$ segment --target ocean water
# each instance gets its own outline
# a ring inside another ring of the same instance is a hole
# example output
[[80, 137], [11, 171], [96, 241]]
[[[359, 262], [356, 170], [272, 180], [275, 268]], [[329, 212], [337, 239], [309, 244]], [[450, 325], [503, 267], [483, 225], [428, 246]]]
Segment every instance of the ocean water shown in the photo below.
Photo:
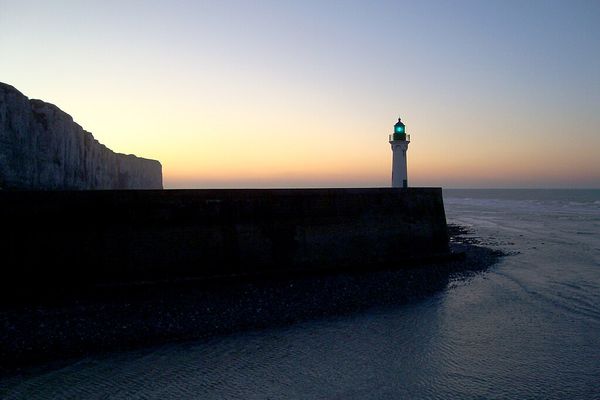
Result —
[[243, 333], [202, 341], [167, 345], [151, 349], [84, 358], [61, 367], [0, 379], [0, 399], [60, 398], [79, 399], [382, 399], [414, 398], [441, 399], [517, 398], [522, 399], [600, 399], [600, 190], [445, 190], [444, 196], [448, 222], [466, 226], [487, 245], [510, 254], [484, 273], [454, 282], [445, 290], [424, 300], [405, 305], [374, 309], [348, 316], [310, 321], [286, 327]]

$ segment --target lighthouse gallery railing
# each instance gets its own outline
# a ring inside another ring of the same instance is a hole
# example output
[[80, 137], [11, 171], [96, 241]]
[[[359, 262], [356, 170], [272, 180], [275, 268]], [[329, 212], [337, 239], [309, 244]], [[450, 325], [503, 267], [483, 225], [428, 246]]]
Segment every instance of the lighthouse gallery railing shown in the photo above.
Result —
[[[395, 134], [390, 134], [389, 137], [389, 141], [400, 140], [402, 139], [394, 139]], [[410, 136], [411, 135], [407, 134], [406, 133], [404, 141], [405, 140], [406, 141], [410, 141]]]

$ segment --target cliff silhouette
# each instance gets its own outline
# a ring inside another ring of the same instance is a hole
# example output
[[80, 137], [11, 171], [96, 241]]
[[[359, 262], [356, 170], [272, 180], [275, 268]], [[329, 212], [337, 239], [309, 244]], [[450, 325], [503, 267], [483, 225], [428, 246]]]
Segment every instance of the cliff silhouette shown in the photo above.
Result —
[[0, 189], [35, 190], [84, 190], [107, 189], [162, 189], [162, 167], [159, 161], [141, 158], [131, 155], [116, 153], [97, 141], [92, 134], [73, 121], [72, 117], [54, 105], [40, 100], [29, 99], [12, 86], [0, 82]]

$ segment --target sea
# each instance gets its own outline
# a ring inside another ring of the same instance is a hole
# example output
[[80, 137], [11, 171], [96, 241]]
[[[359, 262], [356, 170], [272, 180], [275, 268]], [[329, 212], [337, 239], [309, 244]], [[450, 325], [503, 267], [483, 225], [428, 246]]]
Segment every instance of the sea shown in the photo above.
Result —
[[21, 375], [0, 378], [0, 398], [5, 399], [600, 399], [600, 190], [443, 190], [448, 223], [465, 226], [475, 240], [507, 254], [486, 271], [453, 282], [443, 291], [412, 303], [371, 309], [354, 314], [308, 321], [289, 326], [242, 333], [194, 342], [170, 344], [148, 349], [92, 356], [52, 368], [44, 368]]

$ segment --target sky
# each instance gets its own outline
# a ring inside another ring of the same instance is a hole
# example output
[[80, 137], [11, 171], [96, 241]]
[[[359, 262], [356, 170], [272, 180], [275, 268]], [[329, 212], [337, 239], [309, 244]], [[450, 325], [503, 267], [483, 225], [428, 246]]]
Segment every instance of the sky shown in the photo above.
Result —
[[284, 187], [357, 187], [390, 186], [391, 152], [388, 137], [400, 115], [411, 138], [408, 154], [409, 185], [454, 188], [524, 187], [539, 188], [600, 188], [600, 1], [366, 1], [272, 1], [0, 0], [0, 81], [14, 86], [27, 96], [56, 104], [101, 142], [116, 151], [162, 161], [165, 188]]

